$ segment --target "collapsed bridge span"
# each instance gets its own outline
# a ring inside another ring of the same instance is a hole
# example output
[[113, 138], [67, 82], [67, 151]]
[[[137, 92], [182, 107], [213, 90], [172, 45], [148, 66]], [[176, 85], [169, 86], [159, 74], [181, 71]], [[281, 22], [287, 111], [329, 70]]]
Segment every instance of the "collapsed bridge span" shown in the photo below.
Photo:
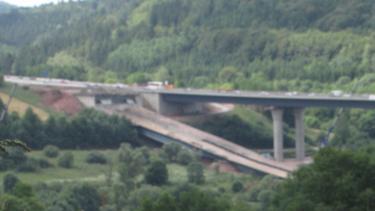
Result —
[[265, 158], [253, 151], [224, 139], [171, 119], [139, 107], [133, 106], [129, 107], [119, 106], [98, 106], [97, 109], [109, 114], [114, 114], [126, 117], [128, 119], [135, 125], [144, 129], [149, 133], [158, 134], [159, 139], [155, 136], [151, 136], [160, 140], [160, 136], [169, 138], [171, 140], [175, 140], [187, 146], [200, 150], [204, 152], [228, 161], [239, 166], [252, 169], [261, 172], [283, 178], [287, 177], [289, 173], [293, 172], [302, 162], [292, 161], [287, 160], [280, 162], [271, 159]]

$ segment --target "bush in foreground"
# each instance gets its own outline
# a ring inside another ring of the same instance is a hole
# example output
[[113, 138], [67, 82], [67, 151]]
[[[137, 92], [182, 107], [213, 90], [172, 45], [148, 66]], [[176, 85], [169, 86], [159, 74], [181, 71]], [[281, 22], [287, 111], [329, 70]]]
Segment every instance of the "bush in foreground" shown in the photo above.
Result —
[[229, 198], [218, 195], [213, 193], [214, 192], [205, 191], [195, 187], [184, 187], [182, 190], [170, 191], [150, 197], [145, 197], [140, 207], [139, 211], [162, 211], [178, 210], [185, 211], [189, 210], [210, 211], [249, 211], [253, 210], [249, 205], [241, 203], [236, 202], [232, 202]]
[[232, 185], [232, 191], [235, 193], [241, 192], [244, 188], [244, 184], [243, 186], [242, 182], [238, 181], [235, 181]]
[[3, 189], [4, 193], [8, 193], [12, 191], [15, 186], [19, 181], [19, 179], [16, 175], [12, 174], [7, 174], [4, 176], [3, 183]]
[[87, 155], [86, 160], [86, 162], [90, 164], [106, 164], [108, 161], [104, 154], [99, 152], [91, 152]]
[[176, 143], [173, 142], [165, 144], [162, 148], [166, 155], [169, 162], [175, 162], [177, 160], [177, 156], [179, 152], [180, 152], [182, 148], [181, 145], [180, 145]]
[[180, 151], [177, 155], [177, 161], [178, 163], [183, 165], [187, 165], [193, 161], [194, 159], [193, 153], [186, 149], [184, 149]]
[[40, 168], [44, 169], [45, 168], [49, 168], [53, 166], [48, 160], [43, 158], [38, 158], [40, 159], [37, 159], [38, 164]]
[[17, 166], [15, 170], [18, 172], [34, 172], [38, 171], [40, 167], [39, 162], [37, 159], [32, 158], [28, 158], [25, 162]]
[[375, 182], [374, 178], [375, 172], [375, 163], [371, 161], [372, 154], [367, 154], [363, 152], [354, 152], [329, 148], [321, 149], [314, 160], [314, 163], [306, 167], [302, 167], [283, 183], [277, 192], [274, 202], [275, 210], [302, 210], [307, 211], [330, 210], [375, 210]]
[[59, 153], [59, 148], [55, 146], [51, 145], [46, 145], [48, 146], [44, 147], [43, 152], [46, 157], [53, 158], [58, 157]]
[[202, 164], [198, 162], [193, 162], [188, 165], [187, 170], [188, 178], [189, 182], [197, 184], [202, 184], [205, 182], [204, 169]]
[[74, 163], [74, 157], [72, 153], [71, 152], [67, 152], [65, 153], [59, 158], [58, 163], [59, 166], [65, 168], [72, 168]]
[[163, 185], [167, 183], [168, 179], [168, 172], [167, 167], [165, 163], [161, 161], [153, 161], [150, 166], [147, 170], [145, 175], [145, 179], [146, 183], [153, 185]]

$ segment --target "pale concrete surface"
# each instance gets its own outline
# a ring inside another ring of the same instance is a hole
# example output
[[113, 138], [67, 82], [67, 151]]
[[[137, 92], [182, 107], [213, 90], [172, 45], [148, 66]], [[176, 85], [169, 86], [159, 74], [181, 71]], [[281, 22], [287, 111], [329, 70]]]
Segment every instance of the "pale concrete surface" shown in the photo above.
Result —
[[283, 110], [281, 109], [273, 109], [271, 110], [273, 122], [273, 137], [274, 153], [274, 157], [276, 161], [283, 161], [284, 157], [283, 152]]
[[296, 159], [300, 161], [303, 161], [305, 157], [305, 142], [304, 123], [304, 109], [302, 108], [296, 108], [295, 110], [294, 108], [295, 126], [295, 139], [296, 155]]
[[282, 178], [286, 178], [288, 174], [297, 169], [303, 162], [288, 161], [284, 162], [278, 162], [274, 160], [268, 159], [261, 156], [255, 152], [221, 138], [181, 123], [144, 109], [136, 107], [115, 107], [98, 107], [96, 108], [109, 114], [115, 114], [124, 116], [130, 120], [134, 124], [148, 129], [180, 141], [195, 148], [208, 152], [231, 162]]

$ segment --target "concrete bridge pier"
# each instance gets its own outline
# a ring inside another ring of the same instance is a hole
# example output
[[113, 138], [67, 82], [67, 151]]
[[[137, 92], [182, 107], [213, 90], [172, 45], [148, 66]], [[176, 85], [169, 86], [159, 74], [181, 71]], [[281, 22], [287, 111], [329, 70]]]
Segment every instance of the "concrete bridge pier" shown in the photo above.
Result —
[[283, 109], [277, 108], [271, 110], [273, 121], [273, 137], [274, 153], [274, 157], [276, 161], [281, 161], [284, 159], [283, 152]]
[[305, 146], [304, 140], [305, 136], [304, 131], [304, 109], [302, 108], [296, 108], [295, 110], [294, 108], [295, 126], [295, 141], [296, 159], [299, 161], [303, 161], [305, 157]]
[[[283, 161], [284, 157], [283, 152], [284, 152], [283, 147], [283, 113], [284, 113], [282, 108], [275, 108], [271, 110], [272, 114], [273, 122], [273, 134], [274, 156], [275, 161]], [[295, 128], [295, 143], [296, 159], [299, 161], [303, 161], [305, 157], [305, 152], [304, 135], [305, 137], [304, 128], [304, 108], [294, 108]]]

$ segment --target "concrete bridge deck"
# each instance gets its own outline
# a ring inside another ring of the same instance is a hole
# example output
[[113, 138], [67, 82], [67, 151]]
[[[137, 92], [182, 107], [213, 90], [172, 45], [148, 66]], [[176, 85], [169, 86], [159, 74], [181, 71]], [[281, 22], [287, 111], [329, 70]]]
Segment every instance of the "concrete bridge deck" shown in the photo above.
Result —
[[[172, 138], [178, 140], [184, 144], [200, 150], [204, 151], [231, 162], [252, 169], [279, 177], [285, 178], [301, 164], [304, 163], [293, 160], [287, 160], [280, 162], [265, 158], [253, 151], [211, 134], [199, 130], [187, 125], [139, 107], [109, 106], [101, 106], [96, 108], [109, 114], [115, 114], [124, 116], [130, 120], [133, 124]], [[310, 159], [306, 159], [304, 162], [308, 163]]]

